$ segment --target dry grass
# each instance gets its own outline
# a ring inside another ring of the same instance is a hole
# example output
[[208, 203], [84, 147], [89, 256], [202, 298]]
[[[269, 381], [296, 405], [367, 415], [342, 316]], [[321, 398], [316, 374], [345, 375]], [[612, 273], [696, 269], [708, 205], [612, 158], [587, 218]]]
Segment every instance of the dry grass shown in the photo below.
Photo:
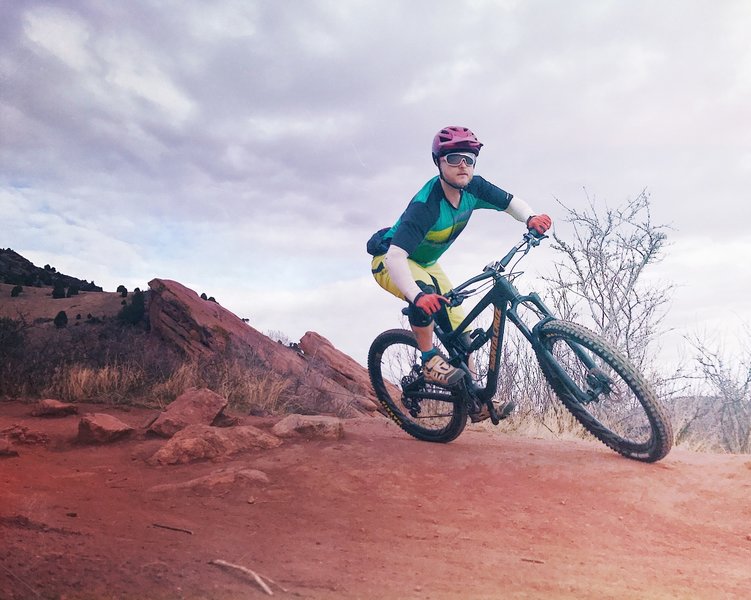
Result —
[[492, 432], [506, 433], [511, 432], [526, 437], [541, 439], [569, 440], [574, 439], [594, 439], [579, 423], [567, 409], [551, 395], [544, 407], [534, 406], [530, 401], [518, 401], [517, 409], [508, 419], [503, 421], [500, 428], [487, 421], [480, 423], [476, 427]]
[[230, 401], [230, 405], [253, 414], [275, 414], [287, 412], [288, 407], [292, 404], [289, 392], [290, 381], [274, 373], [251, 374], [228, 382], [227, 389], [225, 395]]
[[513, 431], [526, 436], [547, 439], [593, 439], [563, 405], [556, 401], [551, 401], [542, 412], [535, 410], [520, 410], [511, 417], [509, 425]]
[[141, 369], [132, 365], [123, 365], [113, 364], [98, 368], [92, 368], [76, 364], [58, 369], [49, 385], [44, 391], [44, 395], [60, 397], [72, 402], [92, 401], [96, 402], [105, 400], [118, 403], [126, 400], [143, 387], [145, 375]]
[[47, 385], [40, 391], [40, 395], [58, 398], [70, 402], [142, 403], [144, 398], [148, 399], [146, 403], [164, 407], [188, 389], [196, 387], [207, 387], [227, 399], [231, 408], [254, 414], [276, 414], [284, 412], [292, 404], [289, 380], [274, 373], [255, 368], [238, 359], [225, 359], [206, 365], [194, 360], [182, 362], [158, 381], [140, 365], [133, 363], [115, 363], [96, 368], [79, 364], [59, 365]]
[[288, 379], [250, 364], [247, 359], [227, 358], [205, 363], [196, 360], [183, 362], [173, 371], [169, 377], [152, 388], [151, 396], [161, 404], [166, 404], [191, 387], [208, 387], [228, 400], [230, 406], [238, 410], [254, 414], [274, 414], [285, 412], [290, 402], [289, 393], [290, 383]]
[[162, 407], [176, 398], [189, 388], [197, 387], [201, 387], [201, 378], [199, 374], [200, 370], [196, 361], [187, 361], [180, 364], [164, 379], [155, 383], [151, 388], [149, 396], [157, 404]]
[[0, 397], [29, 398], [52, 397], [71, 402], [154, 405], [164, 407], [189, 388], [200, 387], [208, 388], [227, 398], [231, 407], [254, 414], [277, 414], [299, 405], [292, 393], [292, 383], [285, 378], [264, 368], [249, 349], [243, 356], [215, 356], [198, 360], [186, 360], [153, 339], [142, 328], [126, 327], [112, 320], [95, 325], [85, 324], [60, 330], [45, 326], [33, 327], [21, 321], [0, 317]]

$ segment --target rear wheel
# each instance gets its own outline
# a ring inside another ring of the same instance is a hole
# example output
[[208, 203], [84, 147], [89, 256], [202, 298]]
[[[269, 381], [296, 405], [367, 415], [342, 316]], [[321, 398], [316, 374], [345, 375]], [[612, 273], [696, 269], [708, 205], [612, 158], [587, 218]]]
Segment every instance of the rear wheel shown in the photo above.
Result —
[[613, 450], [627, 457], [646, 462], [653, 462], [664, 458], [671, 449], [673, 440], [671, 423], [651, 387], [629, 361], [596, 334], [575, 323], [553, 320], [543, 325], [539, 332], [543, 348], [538, 350], [537, 357], [543, 371], [551, 386], [566, 407], [589, 432]]
[[408, 330], [395, 329], [381, 333], [373, 342], [368, 353], [368, 368], [372, 385], [379, 400], [388, 415], [408, 433], [421, 440], [435, 442], [448, 442], [454, 440], [464, 430], [467, 419], [467, 407], [458, 393], [425, 382], [422, 374], [420, 353], [414, 334]]

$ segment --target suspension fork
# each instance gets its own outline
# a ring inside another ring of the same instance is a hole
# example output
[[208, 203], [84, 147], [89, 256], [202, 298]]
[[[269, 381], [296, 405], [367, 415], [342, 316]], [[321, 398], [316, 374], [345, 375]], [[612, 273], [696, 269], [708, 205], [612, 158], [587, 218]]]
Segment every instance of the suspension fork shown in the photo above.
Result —
[[588, 390], [582, 390], [579, 384], [573, 381], [567, 371], [561, 367], [558, 361], [542, 340], [540, 333], [541, 328], [556, 317], [548, 316], [536, 324], [531, 333], [531, 342], [535, 353], [546, 358], [548, 366], [553, 370], [554, 376], [558, 378], [572, 394], [578, 402], [585, 404], [596, 401], [600, 393], [610, 393], [611, 379], [597, 365], [593, 358], [578, 344], [564, 339], [564, 343], [568, 346], [578, 359], [587, 369], [586, 381], [588, 386]]

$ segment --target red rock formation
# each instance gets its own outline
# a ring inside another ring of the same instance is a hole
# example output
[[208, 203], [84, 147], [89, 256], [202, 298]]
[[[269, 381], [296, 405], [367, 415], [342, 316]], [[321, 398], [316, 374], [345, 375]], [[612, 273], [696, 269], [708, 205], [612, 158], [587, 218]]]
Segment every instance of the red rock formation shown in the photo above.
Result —
[[306, 334], [306, 345], [312, 356], [304, 348], [302, 353], [272, 340], [217, 303], [201, 299], [197, 293], [177, 282], [163, 279], [155, 279], [150, 282], [149, 309], [150, 326], [152, 331], [184, 352], [187, 356], [192, 357], [215, 353], [245, 355], [250, 351], [263, 368], [288, 378], [297, 394], [316, 399], [319, 412], [336, 412], [344, 417], [376, 411], [376, 404], [367, 380], [367, 371], [353, 360], [337, 350], [324, 338], [312, 333]]
[[163, 437], [169, 438], [179, 431], [190, 425], [197, 424], [211, 425], [228, 404], [227, 400], [211, 390], [191, 388], [187, 390], [167, 406], [166, 410], [160, 414], [154, 423], [150, 426], [149, 431]]
[[183, 464], [199, 460], [227, 458], [242, 452], [247, 452], [254, 449], [268, 449], [277, 447], [282, 443], [280, 439], [270, 434], [252, 426], [241, 426], [225, 429], [203, 425], [190, 425], [177, 433], [148, 460], [149, 464], [156, 465]]
[[74, 404], [66, 403], [53, 399], [42, 399], [33, 407], [30, 414], [36, 417], [52, 417], [65, 416], [78, 413], [78, 408]]
[[299, 345], [305, 356], [314, 362], [318, 362], [322, 368], [328, 371], [327, 375], [337, 383], [353, 392], [369, 398], [376, 403], [370, 382], [367, 370], [349, 356], [338, 350], [325, 338], [317, 333], [309, 331], [301, 339]]
[[89, 444], [106, 443], [114, 441], [130, 435], [135, 429], [115, 417], [111, 415], [103, 413], [91, 413], [83, 416], [79, 422], [78, 439], [79, 443]]

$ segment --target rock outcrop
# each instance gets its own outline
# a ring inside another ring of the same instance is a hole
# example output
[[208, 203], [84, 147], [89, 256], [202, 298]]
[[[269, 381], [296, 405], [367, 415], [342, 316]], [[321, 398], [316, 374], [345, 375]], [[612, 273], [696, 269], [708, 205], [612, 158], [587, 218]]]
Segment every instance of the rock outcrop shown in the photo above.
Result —
[[373, 394], [367, 370], [349, 356], [338, 350], [325, 338], [317, 333], [308, 331], [300, 340], [299, 347], [310, 362], [317, 365], [321, 371], [339, 385], [364, 398], [373, 403], [373, 407], [366, 407], [370, 410], [375, 410], [376, 399]]
[[303, 415], [293, 414], [284, 418], [272, 427], [272, 433], [276, 436], [282, 438], [289, 438], [302, 437], [308, 439], [323, 439], [336, 440], [341, 439], [344, 435], [344, 427], [342, 421], [334, 417], [315, 415]]
[[93, 444], [106, 443], [118, 440], [128, 436], [134, 431], [134, 429], [114, 416], [102, 413], [91, 413], [83, 416], [79, 422], [78, 437], [78, 442], [85, 444]]
[[221, 487], [235, 486], [238, 484], [268, 484], [270, 481], [268, 475], [262, 471], [254, 469], [236, 468], [223, 468], [207, 475], [186, 481], [175, 483], [169, 483], [161, 484], [151, 487], [147, 491], [153, 493], [163, 493], [180, 492], [196, 490], [210, 490]]
[[316, 412], [335, 413], [344, 416], [357, 416], [363, 414], [373, 414], [376, 409], [376, 402], [368, 383], [366, 370], [349, 357], [335, 349], [325, 338], [313, 333], [306, 334], [300, 346], [301, 352], [270, 339], [216, 302], [204, 300], [195, 292], [177, 282], [164, 279], [155, 279], [148, 283], [150, 287], [148, 314], [151, 330], [190, 357], [199, 357], [216, 353], [246, 356], [251, 352], [253, 360], [261, 369], [281, 375], [290, 381], [292, 394], [315, 404]]
[[182, 464], [200, 460], [225, 459], [241, 452], [257, 449], [269, 449], [277, 447], [282, 443], [280, 439], [253, 426], [240, 426], [229, 428], [220, 428], [203, 425], [191, 425], [175, 434], [170, 440], [147, 461], [151, 465], [160, 465]]
[[0, 457], [15, 457], [19, 455], [17, 450], [13, 447], [11, 443], [8, 439], [4, 437], [0, 437]]
[[76, 405], [69, 403], [65, 403], [55, 399], [42, 399], [33, 407], [30, 414], [36, 417], [58, 417], [70, 415], [78, 413], [78, 408]]
[[211, 425], [228, 404], [227, 400], [211, 390], [191, 388], [182, 394], [170, 404], [158, 417], [150, 427], [149, 432], [167, 438], [171, 437], [181, 430], [190, 425], [200, 424]]

